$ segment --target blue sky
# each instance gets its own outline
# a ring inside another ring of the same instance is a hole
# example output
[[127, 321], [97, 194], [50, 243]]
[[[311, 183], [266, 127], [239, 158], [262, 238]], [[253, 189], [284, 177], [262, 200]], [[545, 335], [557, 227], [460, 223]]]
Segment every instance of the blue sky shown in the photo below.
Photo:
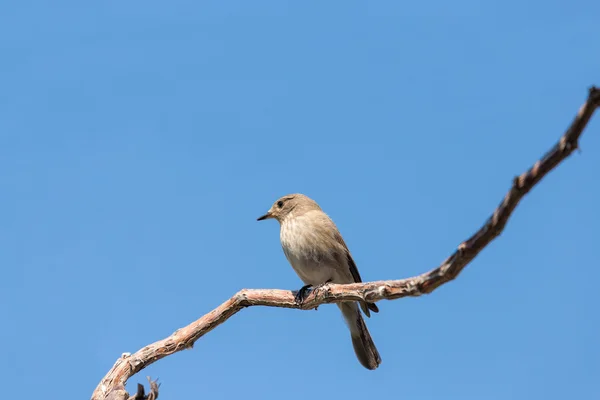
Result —
[[[0, 244], [0, 311], [3, 352], [0, 363], [4, 398], [17, 398], [21, 392], [60, 391], [71, 399], [87, 398], [121, 353], [134, 352], [202, 316], [242, 288], [299, 288], [301, 284], [281, 252], [276, 221], [255, 222], [280, 195], [299, 191], [316, 199], [338, 224], [365, 280], [405, 278], [434, 268], [483, 223], [517, 176], [556, 142], [585, 99], [589, 85], [600, 84], [597, 17], [600, 3], [592, 1], [473, 2], [239, 1], [114, 1], [90, 2], [7, 1], [0, 4]], [[198, 341], [193, 349], [163, 359], [133, 378], [127, 386], [131, 390], [148, 375], [161, 378], [161, 399], [189, 397], [279, 399], [378, 397], [388, 395], [413, 399], [560, 399], [596, 396], [600, 367], [597, 227], [600, 223], [600, 117], [596, 115], [581, 139], [582, 148], [534, 189], [514, 214], [505, 231], [453, 282], [425, 297], [378, 303], [381, 311], [367, 322], [384, 362], [376, 372], [364, 370], [356, 360], [342, 319], [334, 305], [312, 312], [265, 308], [246, 309]]]

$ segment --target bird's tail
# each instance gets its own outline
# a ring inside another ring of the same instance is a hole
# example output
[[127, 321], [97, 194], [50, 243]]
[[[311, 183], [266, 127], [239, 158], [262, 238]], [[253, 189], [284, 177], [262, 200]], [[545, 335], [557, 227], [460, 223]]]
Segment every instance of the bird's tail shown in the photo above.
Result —
[[342, 312], [344, 318], [350, 330], [354, 350], [358, 359], [363, 366], [369, 370], [373, 370], [377, 368], [381, 362], [381, 358], [368, 330], [363, 318], [359, 310], [357, 303], [347, 302], [337, 304]]

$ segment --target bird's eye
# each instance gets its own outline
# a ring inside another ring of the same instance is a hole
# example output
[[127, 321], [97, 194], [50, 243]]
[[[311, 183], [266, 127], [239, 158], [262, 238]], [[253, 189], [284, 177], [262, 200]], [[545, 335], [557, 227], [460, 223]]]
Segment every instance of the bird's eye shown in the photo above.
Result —
[[283, 204], [283, 201], [278, 201], [277, 204], [278, 208], [282, 208]]

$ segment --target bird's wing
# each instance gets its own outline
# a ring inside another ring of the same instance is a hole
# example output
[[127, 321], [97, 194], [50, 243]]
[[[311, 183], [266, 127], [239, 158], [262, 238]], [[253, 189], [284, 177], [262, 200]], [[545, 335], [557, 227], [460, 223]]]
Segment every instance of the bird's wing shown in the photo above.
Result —
[[[361, 284], [362, 280], [356, 265], [345, 242], [343, 238], [336, 228], [334, 236], [335, 240], [342, 246], [344, 251], [348, 266], [355, 282]], [[370, 317], [369, 309], [370, 310], [376, 313], [380, 311], [379, 310], [375, 303], [365, 303], [360, 305], [363, 311], [367, 317]]]
[[356, 265], [344, 240], [340, 233], [336, 229], [335, 236], [335, 240], [343, 247], [347, 263], [354, 280], [354, 282], [359, 283], [363, 282]]

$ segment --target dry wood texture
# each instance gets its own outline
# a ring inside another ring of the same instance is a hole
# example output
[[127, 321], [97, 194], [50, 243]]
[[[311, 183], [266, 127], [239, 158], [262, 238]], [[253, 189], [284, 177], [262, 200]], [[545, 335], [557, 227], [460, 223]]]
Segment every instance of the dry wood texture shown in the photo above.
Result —
[[[391, 300], [409, 296], [417, 296], [430, 293], [440, 286], [452, 280], [476, 257], [478, 253], [501, 233], [513, 211], [525, 195], [548, 173], [578, 148], [578, 140], [591, 117], [600, 104], [600, 89], [592, 86], [586, 101], [579, 110], [571, 125], [555, 146], [551, 149], [527, 171], [514, 179], [512, 186], [499, 205], [483, 226], [472, 236], [460, 244], [455, 252], [451, 255], [438, 267], [428, 272], [412, 278], [343, 285], [329, 284], [311, 293], [303, 304], [299, 305], [294, 302], [294, 293], [287, 290], [263, 289], [243, 289], [215, 309], [189, 325], [174, 332], [171, 336], [151, 344], [132, 354], [125, 354], [118, 360], [99, 384], [92, 395], [92, 400], [126, 400], [129, 396], [125, 390], [125, 384], [129, 378], [151, 364], [169, 355], [187, 348], [191, 348], [198, 339], [244, 308], [252, 306], [263, 306], [302, 309], [313, 309], [322, 304], [349, 301], [364, 300], [375, 302], [385, 299]], [[151, 386], [151, 395], [158, 396], [158, 385]]]

